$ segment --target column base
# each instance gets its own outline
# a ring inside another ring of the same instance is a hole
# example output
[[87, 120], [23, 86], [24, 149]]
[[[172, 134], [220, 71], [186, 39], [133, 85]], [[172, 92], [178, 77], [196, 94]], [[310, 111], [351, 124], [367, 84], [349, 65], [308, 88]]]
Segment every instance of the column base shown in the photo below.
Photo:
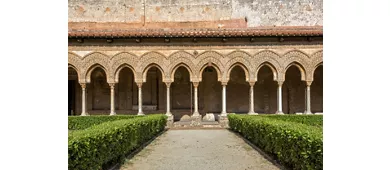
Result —
[[222, 112], [220, 115], [220, 117], [227, 117], [227, 113], [226, 112]]
[[198, 113], [200, 112], [194, 112], [192, 116], [190, 117], [195, 118], [201, 117], [202, 116]]
[[173, 114], [170, 112], [166, 112], [166, 114], [165, 115], [169, 117], [171, 117], [172, 116], [173, 118]]
[[285, 114], [281, 111], [277, 111], [275, 114], [283, 115]]
[[112, 116], [116, 115], [116, 112], [112, 112], [111, 111], [110, 116]]
[[306, 111], [302, 114], [313, 114], [313, 113], [309, 111], [309, 112]]
[[146, 115], [142, 112], [139, 112], [138, 111], [137, 116], [143, 116]]
[[249, 112], [248, 115], [258, 115], [258, 113], [253, 112]]
[[87, 113], [81, 113], [80, 117], [81, 116], [89, 116], [89, 114]]

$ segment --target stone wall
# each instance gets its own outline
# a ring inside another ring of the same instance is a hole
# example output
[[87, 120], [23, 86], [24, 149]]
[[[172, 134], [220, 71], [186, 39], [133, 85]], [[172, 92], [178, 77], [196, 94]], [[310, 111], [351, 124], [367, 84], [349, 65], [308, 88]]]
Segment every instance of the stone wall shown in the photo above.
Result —
[[[258, 0], [188, 0], [184, 1], [174, 0], [68, 0], [68, 22], [122, 22], [140, 24], [136, 27], [146, 27], [150, 26], [158, 28], [165, 27], [199, 27], [203, 28], [208, 27], [247, 27], [270, 26], [311, 26], [323, 24], [323, 15], [322, 0], [286, 0], [280, 1]], [[190, 22], [196, 24], [186, 24], [182, 25], [168, 24], [166, 23], [187, 23]]]

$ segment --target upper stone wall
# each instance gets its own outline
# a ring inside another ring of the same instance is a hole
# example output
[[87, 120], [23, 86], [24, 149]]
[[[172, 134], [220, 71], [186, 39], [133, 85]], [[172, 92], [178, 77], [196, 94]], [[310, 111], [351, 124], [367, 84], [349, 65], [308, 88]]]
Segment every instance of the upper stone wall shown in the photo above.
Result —
[[68, 22], [121, 22], [139, 24], [146, 26], [150, 23], [173, 23], [178, 22], [182, 23], [195, 22], [202, 22], [206, 28], [209, 23], [221, 22], [220, 27], [248, 27], [271, 26], [311, 26], [323, 24], [323, 15], [322, 0], [282, 0], [278, 1], [268, 0], [68, 0]]

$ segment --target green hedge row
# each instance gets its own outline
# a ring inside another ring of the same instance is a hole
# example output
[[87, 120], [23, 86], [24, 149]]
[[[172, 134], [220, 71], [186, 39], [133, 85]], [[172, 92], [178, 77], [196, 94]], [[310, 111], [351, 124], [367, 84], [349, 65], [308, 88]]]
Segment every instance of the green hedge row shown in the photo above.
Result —
[[165, 115], [159, 114], [161, 115], [155, 115], [141, 116], [131, 119], [126, 119], [102, 123], [102, 124], [91, 127], [84, 130], [77, 130], [69, 134], [68, 141], [68, 169], [77, 170], [94, 170], [101, 169], [103, 165], [123, 159], [126, 155], [165, 129], [167, 118]]
[[105, 122], [117, 120], [127, 119], [137, 117], [134, 115], [118, 115], [112, 116], [104, 115], [98, 116], [68, 116], [68, 130], [81, 130], [85, 129], [94, 125], [97, 125]]
[[312, 126], [323, 127], [323, 115], [263, 115], [270, 118], [287, 121], [289, 122], [293, 122], [300, 123]]
[[260, 116], [238, 115], [232, 114], [228, 115], [229, 125], [232, 130], [236, 131], [267, 153], [274, 157], [286, 167], [294, 169], [322, 169], [323, 165], [323, 141], [322, 128], [300, 124], [302, 123], [289, 122], [265, 116]]

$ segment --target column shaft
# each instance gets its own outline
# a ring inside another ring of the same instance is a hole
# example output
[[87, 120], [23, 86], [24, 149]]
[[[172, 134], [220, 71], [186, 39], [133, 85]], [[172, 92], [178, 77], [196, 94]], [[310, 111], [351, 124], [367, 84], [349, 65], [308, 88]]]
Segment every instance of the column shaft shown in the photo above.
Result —
[[143, 111], [142, 110], [142, 83], [137, 83], [138, 87], [138, 111], [137, 115], [144, 115]]
[[168, 116], [172, 116], [172, 113], [170, 111], [170, 83], [166, 83], [167, 89], [167, 94], [166, 92], [167, 98], [167, 110], [166, 115]]
[[81, 84], [82, 90], [82, 111], [81, 116], [87, 116], [86, 107], [86, 84]]
[[278, 109], [276, 113], [277, 114], [284, 114], [282, 110], [282, 86], [283, 82], [278, 82], [277, 96], [278, 104]]
[[226, 84], [222, 84], [222, 111], [221, 116], [227, 116], [226, 107]]
[[115, 84], [110, 84], [111, 98], [111, 104], [110, 102], [111, 106], [110, 115], [116, 115], [115, 110], [115, 103], [114, 98], [115, 92], [114, 90]]
[[200, 115], [198, 111], [198, 86], [199, 82], [195, 82], [193, 83], [194, 85], [194, 111], [193, 116], [196, 117], [200, 116]]
[[249, 97], [249, 105], [250, 109], [249, 107], [249, 113], [247, 114], [253, 115], [258, 114], [254, 112], [254, 88], [253, 88], [255, 83], [254, 82], [250, 82], [250, 86], [249, 95], [250, 99]]
[[311, 109], [310, 104], [311, 106], [310, 102], [311, 104], [310, 99], [310, 84], [307, 84], [306, 91], [306, 109], [305, 114], [313, 114], [311, 113]]

